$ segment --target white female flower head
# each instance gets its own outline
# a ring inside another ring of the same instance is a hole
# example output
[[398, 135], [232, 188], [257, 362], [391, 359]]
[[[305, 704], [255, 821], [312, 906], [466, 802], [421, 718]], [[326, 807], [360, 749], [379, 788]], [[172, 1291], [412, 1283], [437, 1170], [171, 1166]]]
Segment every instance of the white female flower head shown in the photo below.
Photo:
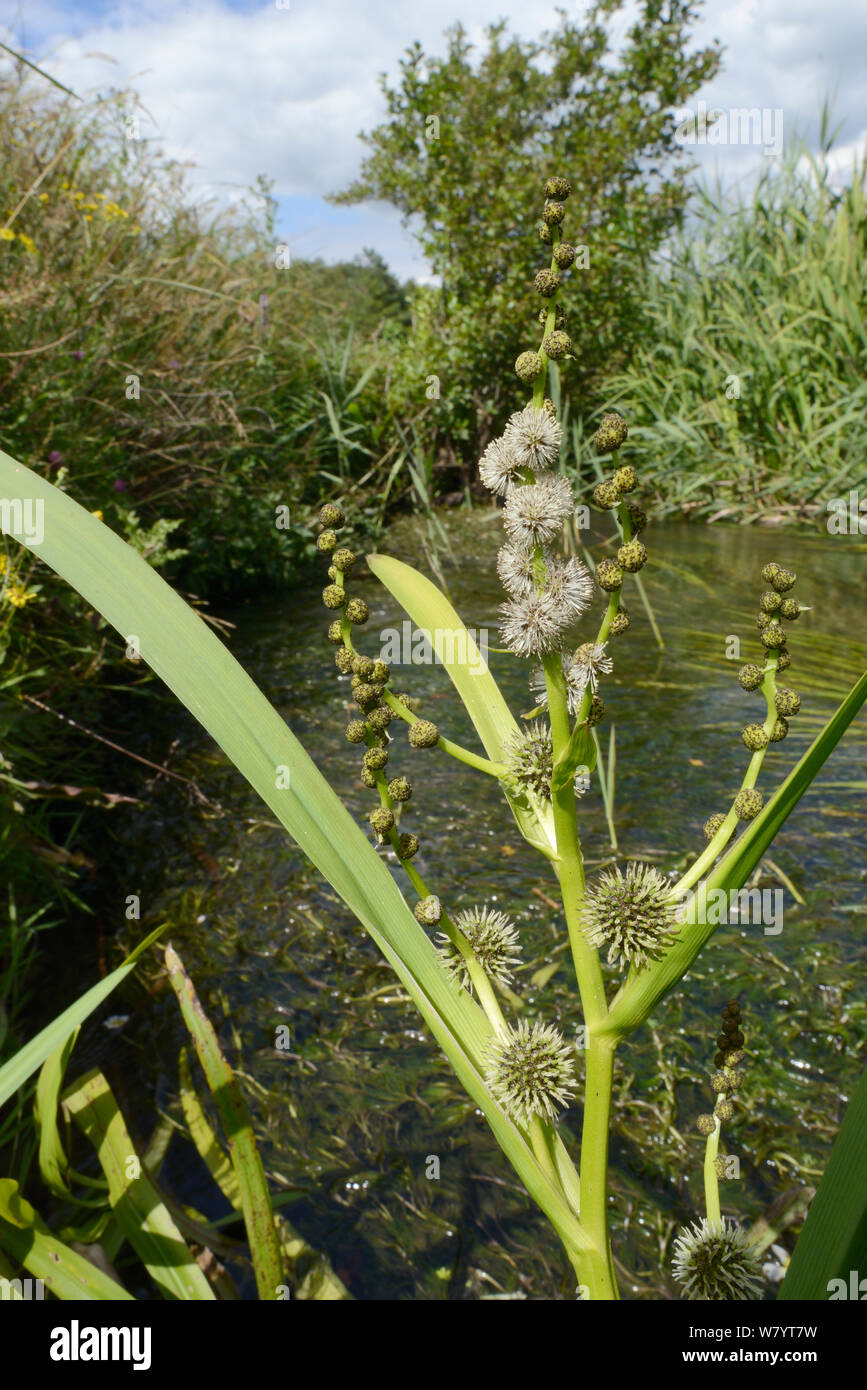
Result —
[[503, 513], [504, 524], [510, 539], [525, 549], [547, 544], [559, 534], [566, 518], [574, 511], [574, 499], [571, 486], [562, 474], [543, 474], [539, 480], [529, 485], [515, 488], [508, 494]]
[[489, 1048], [486, 1079], [492, 1092], [508, 1115], [516, 1122], [526, 1126], [536, 1116], [553, 1119], [574, 1093], [575, 1073], [574, 1052], [556, 1028], [536, 1022], [531, 1025], [521, 1019], [517, 1025], [492, 1041]]
[[[510, 984], [520, 953], [518, 933], [506, 914], [485, 906], [455, 913], [453, 920], [469, 944], [477, 960], [487, 975], [501, 984]], [[440, 933], [442, 945], [437, 948], [440, 956], [455, 981], [464, 988], [468, 988], [470, 980], [466, 959], [446, 934]]]
[[532, 591], [503, 605], [500, 610], [503, 616], [500, 631], [503, 642], [514, 654], [521, 657], [544, 656], [560, 648], [571, 620], [570, 612], [549, 593]]
[[530, 405], [511, 416], [503, 436], [511, 450], [523, 466], [539, 471], [547, 469], [558, 458], [562, 437], [562, 429], [558, 421], [548, 410]]
[[744, 1301], [756, 1298], [762, 1291], [762, 1262], [747, 1233], [730, 1219], [724, 1218], [720, 1221], [703, 1220], [681, 1230], [674, 1244], [673, 1271], [686, 1299], [705, 1301], [729, 1300]]
[[551, 800], [551, 782], [553, 770], [553, 741], [549, 726], [534, 720], [523, 730], [513, 735], [505, 749], [507, 771], [503, 780], [514, 795], [532, 795], [541, 800]]
[[487, 446], [479, 465], [479, 475], [484, 486], [497, 495], [506, 495], [522, 481], [520, 476], [523, 465], [507, 440], [502, 437], [494, 440]]
[[633, 862], [628, 864], [625, 877], [619, 867], [602, 873], [588, 889], [581, 906], [583, 932], [591, 946], [608, 947], [608, 963], [633, 966], [638, 970], [659, 958], [679, 929], [676, 906], [671, 900], [671, 886], [659, 872], [650, 866]]
[[510, 596], [517, 597], [528, 594], [534, 587], [534, 554], [513, 543], [506, 543], [499, 551], [497, 561], [497, 572], [503, 587]]

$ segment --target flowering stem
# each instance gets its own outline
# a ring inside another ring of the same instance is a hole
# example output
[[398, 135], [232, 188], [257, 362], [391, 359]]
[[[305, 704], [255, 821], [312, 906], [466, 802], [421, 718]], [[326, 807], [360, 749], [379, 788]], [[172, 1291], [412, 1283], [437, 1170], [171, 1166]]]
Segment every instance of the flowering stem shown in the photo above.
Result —
[[707, 1138], [704, 1165], [704, 1178], [706, 1213], [709, 1222], [721, 1224], [721, 1214], [718, 1177], [716, 1170], [716, 1166], [721, 1128], [719, 1117], [715, 1117], [715, 1128]]
[[[441, 736], [435, 746], [453, 758], [496, 778], [501, 779], [507, 771], [506, 765], [489, 760]], [[383, 701], [409, 725], [416, 723], [418, 717], [387, 689], [383, 693]]]

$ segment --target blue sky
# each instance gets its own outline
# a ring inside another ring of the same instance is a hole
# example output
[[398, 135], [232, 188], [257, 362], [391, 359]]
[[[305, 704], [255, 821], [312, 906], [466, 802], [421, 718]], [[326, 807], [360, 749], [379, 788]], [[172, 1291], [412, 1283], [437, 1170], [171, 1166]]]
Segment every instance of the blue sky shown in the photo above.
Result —
[[[279, 232], [298, 256], [353, 257], [367, 244], [379, 249], [400, 276], [426, 277], [426, 267], [394, 210], [380, 204], [334, 209], [323, 196], [347, 185], [357, 173], [364, 152], [357, 133], [374, 126], [384, 111], [376, 77], [382, 69], [394, 74], [404, 48], [417, 38], [428, 51], [441, 51], [443, 29], [459, 18], [472, 36], [480, 38], [485, 24], [505, 17], [513, 30], [527, 38], [556, 23], [555, 7], [540, 0], [450, 0], [433, 5], [427, 0], [265, 0], [149, 0], [118, 4], [103, 0], [0, 0], [0, 35], [79, 93], [132, 86], [150, 115], [141, 132], [168, 153], [191, 162], [194, 183], [218, 199], [235, 197], [262, 172], [274, 179], [280, 207]], [[839, 166], [844, 169], [867, 139], [867, 5], [857, 10], [849, 0], [828, 0], [819, 10], [813, 0], [737, 0], [705, 7], [695, 32], [697, 44], [719, 38], [726, 47], [723, 72], [696, 97], [721, 110], [744, 107], [781, 111], [786, 141], [797, 131], [815, 141], [821, 99], [831, 95], [841, 128]], [[705, 172], [718, 172], [726, 183], [748, 178], [764, 157], [755, 143], [694, 149]], [[616, 22], [621, 32], [630, 16], [627, 10]]]

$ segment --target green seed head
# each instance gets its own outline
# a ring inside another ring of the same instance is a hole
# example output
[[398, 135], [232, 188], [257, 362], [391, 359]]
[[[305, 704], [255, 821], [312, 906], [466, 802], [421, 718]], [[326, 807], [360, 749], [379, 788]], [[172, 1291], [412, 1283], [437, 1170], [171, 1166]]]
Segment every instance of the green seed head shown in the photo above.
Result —
[[793, 689], [781, 686], [777, 690], [774, 698], [776, 710], [780, 716], [791, 717], [799, 713], [801, 706], [800, 695]]
[[367, 727], [365, 721], [356, 719], [349, 722], [346, 731], [346, 737], [349, 742], [357, 744], [365, 741]]
[[739, 818], [744, 821], [751, 821], [762, 809], [764, 802], [762, 794], [757, 789], [744, 789], [735, 797], [734, 808]]
[[335, 504], [327, 503], [321, 509], [319, 515], [319, 523], [324, 528], [331, 528], [343, 526], [344, 521], [344, 515], [340, 507]]
[[419, 841], [417, 836], [411, 833], [404, 833], [399, 836], [398, 849], [398, 855], [401, 860], [409, 860], [416, 854], [419, 848]]
[[738, 680], [744, 690], [749, 691], [755, 690], [761, 685], [764, 678], [764, 674], [762, 668], [755, 664], [751, 663], [747, 663], [740, 670], [738, 674]]
[[713, 1133], [716, 1127], [714, 1116], [709, 1114], [701, 1114], [696, 1121], [696, 1127], [699, 1133], [706, 1137]]
[[342, 623], [341, 619], [335, 619], [329, 626], [327, 631], [328, 639], [333, 643], [338, 644], [342, 644]]
[[628, 613], [625, 609], [621, 608], [612, 620], [609, 630], [612, 636], [620, 635], [629, 629], [631, 620]]
[[337, 585], [331, 584], [324, 589], [322, 595], [323, 602], [328, 609], [337, 609], [342, 607], [346, 601], [346, 596], [344, 590]]
[[763, 611], [770, 614], [775, 612], [781, 607], [783, 600], [781, 595], [772, 589], [762, 594], [760, 600], [760, 606]]
[[778, 742], [784, 740], [788, 733], [788, 721], [784, 718], [778, 717], [770, 734], [770, 742]]
[[369, 813], [369, 821], [379, 841], [383, 842], [394, 827], [395, 822], [393, 813], [389, 808], [379, 807]]
[[511, 1027], [504, 1036], [495, 1038], [490, 1045], [486, 1077], [490, 1089], [508, 1115], [520, 1125], [528, 1125], [535, 1116], [553, 1120], [574, 1093], [574, 1054], [557, 1029], [534, 1021], [532, 1025], [521, 1019], [515, 1027]]
[[[508, 985], [512, 978], [514, 968], [520, 955], [517, 932], [510, 920], [504, 913], [484, 907], [459, 912], [454, 915], [454, 924], [466, 939], [477, 961], [488, 976], [502, 985]], [[471, 981], [466, 959], [458, 948], [447, 936], [443, 935], [437, 952], [455, 982], [464, 988], [468, 988]]]
[[356, 561], [356, 555], [348, 548], [343, 547], [334, 551], [332, 558], [332, 562], [335, 568], [342, 573], [349, 573], [352, 569]]
[[636, 469], [630, 465], [620, 467], [616, 470], [613, 476], [613, 481], [618, 490], [621, 494], [628, 493], [634, 490], [638, 482], [638, 477]]
[[623, 572], [615, 561], [611, 559], [602, 559], [596, 567], [596, 579], [601, 589], [606, 592], [612, 592], [623, 584]]
[[787, 597], [782, 599], [779, 610], [780, 616], [789, 621], [797, 620], [800, 614], [801, 608], [799, 603], [795, 598]]
[[373, 771], [378, 771], [385, 767], [388, 761], [388, 753], [385, 748], [377, 747], [368, 750], [363, 759], [363, 765]]
[[440, 899], [433, 894], [416, 903], [413, 910], [415, 917], [422, 925], [431, 926], [435, 925], [441, 920], [442, 910]]
[[398, 777], [391, 780], [388, 784], [388, 794], [391, 800], [401, 803], [406, 802], [412, 797], [412, 788], [410, 782], [404, 777]]
[[324, 530], [318, 536], [316, 542], [317, 549], [322, 553], [328, 553], [334, 550], [337, 543], [337, 536], [333, 530]]
[[515, 363], [515, 371], [518, 377], [526, 383], [530, 383], [540, 376], [543, 370], [543, 364], [540, 354], [535, 351], [527, 351], [520, 354]]
[[761, 1274], [762, 1261], [748, 1235], [728, 1218], [718, 1221], [703, 1220], [681, 1230], [674, 1244], [673, 1272], [687, 1300], [716, 1301], [724, 1300], [745, 1301], [759, 1297], [763, 1288]]
[[778, 568], [771, 580], [772, 587], [779, 593], [785, 593], [793, 587], [796, 581], [796, 574], [783, 568]]
[[708, 818], [703, 827], [703, 832], [706, 840], [709, 844], [722, 826], [726, 818], [723, 814], [717, 813]]
[[620, 498], [620, 493], [612, 479], [596, 485], [592, 494], [592, 499], [595, 506], [602, 510], [612, 509], [618, 505]]
[[742, 740], [747, 749], [753, 752], [762, 750], [768, 746], [769, 736], [761, 725], [750, 723], [742, 730]]
[[608, 453], [619, 449], [627, 438], [628, 430], [625, 420], [616, 411], [604, 415], [591, 441], [596, 452], [600, 454]]
[[559, 360], [572, 353], [572, 341], [564, 331], [554, 331], [546, 336], [543, 341], [543, 349], [551, 360]]
[[571, 244], [564, 242], [560, 242], [554, 250], [553, 254], [553, 258], [555, 262], [560, 269], [567, 269], [573, 264], [576, 254], [575, 248]]
[[647, 549], [639, 539], [633, 539], [619, 548], [617, 556], [617, 562], [620, 567], [630, 572], [636, 572], [643, 568], [647, 561]]
[[778, 621], [772, 621], [760, 632], [760, 639], [763, 645], [768, 648], [773, 649], [781, 647], [785, 644], [786, 636], [784, 629]]
[[352, 668], [352, 654], [345, 648], [341, 647], [335, 652], [334, 657], [335, 664], [338, 670], [343, 674], [348, 674]]
[[553, 201], [549, 201], [544, 205], [542, 216], [545, 223], [550, 226], [560, 225], [563, 221], [565, 216], [565, 208], [561, 202]]
[[561, 200], [568, 198], [572, 190], [570, 182], [565, 178], [558, 176], [552, 176], [545, 181], [544, 188], [544, 193], [547, 198], [555, 198]]
[[368, 722], [371, 728], [380, 733], [384, 732], [392, 721], [394, 716], [392, 710], [386, 706], [372, 709], [368, 715]]
[[347, 617], [352, 624], [359, 625], [366, 623], [369, 617], [369, 609], [367, 603], [363, 600], [359, 598], [351, 598], [347, 604], [345, 612]]
[[548, 268], [544, 268], [537, 273], [534, 279], [534, 288], [542, 297], [549, 298], [556, 294], [561, 284], [560, 277]]
[[439, 732], [435, 724], [426, 720], [419, 720], [410, 726], [408, 738], [411, 746], [418, 749], [432, 747], [436, 745], [439, 739]]
[[640, 969], [659, 957], [677, 931], [676, 907], [670, 900], [670, 884], [656, 870], [646, 865], [630, 862], [624, 876], [618, 867], [604, 872], [589, 887], [581, 907], [582, 930], [592, 946], [608, 947], [608, 963]]

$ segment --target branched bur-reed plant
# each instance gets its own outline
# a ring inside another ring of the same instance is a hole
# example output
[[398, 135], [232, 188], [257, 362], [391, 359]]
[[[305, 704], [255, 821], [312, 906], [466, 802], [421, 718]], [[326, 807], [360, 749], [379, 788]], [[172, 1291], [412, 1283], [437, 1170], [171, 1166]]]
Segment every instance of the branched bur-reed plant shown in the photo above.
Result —
[[[388, 663], [356, 648], [356, 634], [370, 616], [364, 599], [350, 592], [356, 558], [341, 532], [344, 514], [336, 502], [323, 508], [318, 545], [331, 567], [324, 593], [338, 672], [351, 680], [357, 711], [346, 734], [363, 751], [362, 778], [375, 798], [366, 834], [356, 823], [291, 731], [212, 631], [145, 561], [98, 518], [13, 458], [0, 453], [3, 528], [72, 584], [161, 677], [209, 732], [364, 926], [395, 972], [527, 1191], [561, 1239], [585, 1298], [618, 1297], [606, 1217], [608, 1142], [615, 1052], [683, 976], [720, 921], [719, 899], [741, 891], [774, 837], [865, 701], [867, 674], [859, 680], [795, 768], [765, 803], [756, 786], [767, 753], [799, 710], [798, 694], [777, 682], [790, 661], [786, 634], [800, 612], [792, 575], [775, 563], [766, 566], [759, 624], [762, 659], [740, 671], [741, 684], [762, 704], [742, 733], [750, 758], [739, 792], [714, 808], [706, 829], [708, 844], [677, 883], [640, 862], [612, 869], [587, 884], [579, 834], [583, 796], [595, 766], [594, 726], [605, 716], [602, 691], [629, 623], [622, 592], [647, 561], [644, 513], [631, 500], [638, 482], [635, 466], [616, 457], [593, 499], [620, 527], [620, 547], [591, 574], [580, 559], [557, 554], [558, 542], [576, 504], [569, 483], [556, 469], [562, 429], [543, 387], [549, 365], [571, 352], [559, 293], [574, 253], [560, 235], [569, 183], [556, 177], [547, 181], [541, 236], [552, 256], [534, 279], [542, 302], [540, 346], [520, 354], [515, 368], [533, 394], [480, 461], [481, 480], [502, 502], [504, 541], [499, 557], [503, 642], [526, 666], [536, 707], [518, 724], [466, 628], [440, 589], [410, 566], [382, 555], [368, 556], [369, 567], [430, 639], [468, 712], [484, 751], [463, 748], [415, 709], [413, 698], [394, 689]], [[412, 827], [413, 792], [408, 759], [451, 756], [498, 782], [520, 832], [558, 881], [578, 989], [574, 1020], [585, 1032], [583, 1095], [576, 1051], [549, 1014], [510, 1019], [502, 1006], [522, 945], [508, 905], [480, 902], [453, 912], [461, 886], [428, 882], [423, 849]], [[746, 1038], [734, 1000], [726, 1007], [711, 1078], [716, 1108], [700, 1122], [707, 1136], [706, 1209], [676, 1240], [674, 1271], [687, 1297], [744, 1297], [760, 1289], [758, 1244], [720, 1213], [719, 1130], [736, 1105]], [[862, 1083], [849, 1109], [816, 1202], [821, 1220], [808, 1216], [779, 1296], [826, 1297], [826, 1281], [855, 1269], [867, 1216], [858, 1160], [867, 1130], [867, 1087]], [[0, 1069], [0, 1106], [10, 1099], [135, 965], [136, 955], [71, 1005]], [[594, 435], [600, 457], [616, 456], [628, 437], [624, 420], [610, 413]], [[580, 1153], [570, 1153], [571, 1125], [560, 1118], [571, 1102], [582, 1102]], [[623, 979], [612, 999], [606, 993], [602, 955]], [[412, 892], [412, 911], [387, 860], [392, 854]], [[588, 617], [598, 591], [605, 597], [601, 622]], [[23, 523], [39, 514], [39, 535]]]

